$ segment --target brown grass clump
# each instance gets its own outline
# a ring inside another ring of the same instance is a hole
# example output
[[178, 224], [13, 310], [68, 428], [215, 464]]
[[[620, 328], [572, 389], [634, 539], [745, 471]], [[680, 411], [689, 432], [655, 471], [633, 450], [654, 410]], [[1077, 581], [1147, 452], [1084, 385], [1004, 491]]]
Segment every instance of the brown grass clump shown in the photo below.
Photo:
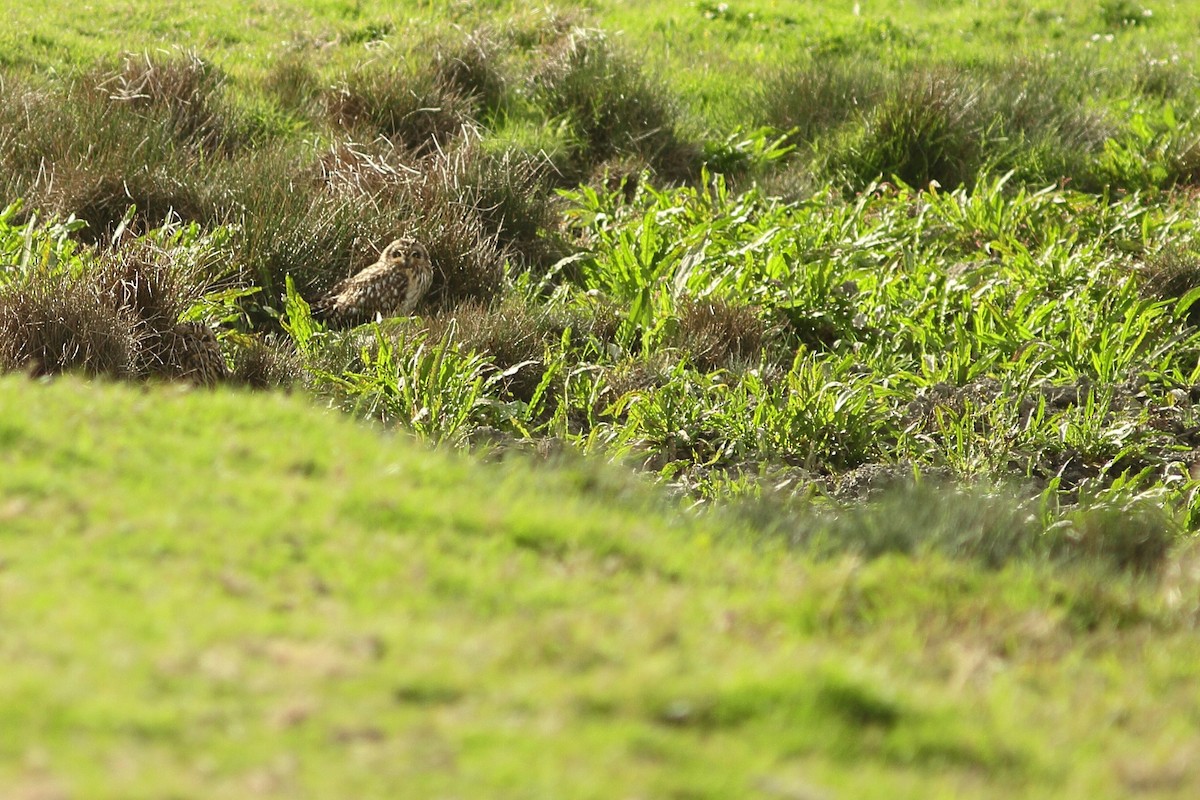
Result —
[[1193, 133], [1180, 136], [1172, 142], [1169, 164], [1170, 179], [1173, 183], [1188, 186], [1195, 186], [1200, 184], [1200, 135]]
[[279, 103], [283, 109], [309, 116], [317, 107], [321, 92], [320, 77], [311, 64], [311, 60], [298, 52], [293, 51], [285, 54], [271, 66], [264, 79], [264, 87]]
[[543, 312], [542, 323], [554, 340], [560, 340], [566, 331], [571, 330], [571, 348], [589, 346], [589, 342], [602, 348], [616, 340], [617, 332], [622, 323], [624, 310], [607, 298], [597, 297], [586, 297], [586, 304], [572, 304], [568, 305], [554, 304], [547, 306]]
[[883, 96], [884, 78], [880, 66], [873, 62], [849, 59], [825, 60], [804, 63], [763, 77], [761, 87], [754, 97], [755, 113], [762, 115], [765, 121], [781, 131], [792, 131], [791, 138], [793, 144], [810, 142], [869, 109]]
[[[326, 184], [308, 160], [291, 150], [280, 148], [261, 149], [256, 158], [246, 164], [229, 163], [221, 166], [215, 180], [229, 187], [229, 221], [238, 225], [242, 232], [234, 241], [233, 262], [240, 266], [242, 280], [263, 287], [262, 298], [267, 305], [280, 306], [285, 276], [290, 274], [303, 293], [322, 293], [349, 273], [354, 263], [360, 268], [372, 262], [377, 253], [367, 259], [372, 247], [391, 241], [392, 218], [368, 194]], [[351, 253], [361, 253], [352, 264]]]
[[129, 312], [133, 317], [140, 344], [136, 366], [138, 375], [182, 378], [204, 385], [210, 385], [225, 377], [224, 363], [219, 344], [208, 327], [197, 323], [180, 323], [179, 318], [205, 289], [205, 280], [197, 267], [183, 262], [177, 253], [146, 239], [137, 239], [101, 254], [100, 264], [87, 278], [97, 287], [99, 296], [111, 307]]
[[488, 231], [481, 219], [469, 207], [447, 202], [446, 187], [435, 173], [412, 187], [412, 192], [426, 211], [419, 220], [418, 235], [426, 245], [435, 269], [434, 281], [427, 303], [436, 307], [450, 307], [464, 300], [485, 300], [495, 296], [499, 289], [505, 253], [496, 233]]
[[441, 83], [451, 88], [460, 96], [467, 98], [481, 117], [489, 119], [504, 107], [507, 99], [508, 81], [501, 67], [505, 45], [490, 29], [479, 29], [456, 41], [434, 43], [433, 48], [435, 69]]
[[581, 29], [585, 22], [582, 13], [574, 10], [555, 10], [547, 7], [510, 15], [506, 15], [506, 24], [503, 30], [505, 38], [517, 47], [526, 50], [542, 49], [560, 42], [573, 31]]
[[586, 181], [587, 185], [597, 190], [612, 193], [619, 192], [626, 203], [632, 203], [645, 177], [653, 172], [653, 166], [643, 157], [626, 155], [613, 157], [598, 164], [593, 168]]
[[[1193, 250], [1172, 246], [1163, 249], [1146, 260], [1141, 270], [1141, 288], [1144, 295], [1157, 300], [1176, 300], [1181, 298], [1193, 289], [1200, 288], [1200, 253]], [[1187, 320], [1193, 325], [1200, 324], [1200, 303], [1193, 303], [1186, 311]]]
[[719, 299], [703, 299], [687, 298], [680, 303], [678, 310], [678, 326], [671, 339], [671, 343], [688, 351], [696, 367], [705, 371], [734, 368], [757, 360], [768, 337], [768, 324], [761, 319], [756, 309], [748, 306], [730, 304]]
[[1022, 57], [1000, 66], [986, 80], [986, 103], [1005, 135], [1022, 137], [1030, 143], [1049, 143], [1054, 149], [1082, 153], [1092, 153], [1102, 148], [1105, 141], [1118, 133], [1117, 128], [1102, 109], [1089, 106], [1085, 100], [1104, 79], [1110, 67], [1078, 58], [1062, 59]]
[[0, 81], [0, 192], [27, 200], [29, 207], [65, 215], [74, 214], [90, 224], [80, 237], [93, 242], [105, 241], [121, 222], [131, 204], [138, 207], [133, 229], [143, 232], [174, 217], [208, 222], [219, 216], [209, 200], [211, 177], [212, 151], [230, 152], [245, 141], [240, 132], [246, 127], [222, 107], [215, 94], [221, 79], [198, 59], [129, 57], [115, 72], [95, 70], [71, 81], [45, 85], [9, 80]]
[[535, 99], [553, 115], [566, 114], [581, 145], [578, 173], [585, 176], [593, 166], [618, 155], [637, 155], [643, 157], [669, 180], [690, 177], [697, 169], [700, 159], [699, 147], [683, 139], [678, 132], [679, 115], [674, 101], [664, 87], [651, 81], [640, 65], [618, 51], [600, 31], [576, 28], [552, 46], [531, 79]]
[[226, 140], [227, 124], [215, 110], [212, 98], [222, 81], [222, 75], [193, 52], [182, 52], [166, 58], [151, 58], [150, 53], [128, 54], [115, 71], [107, 75], [97, 87], [109, 100], [140, 111], [160, 114], [178, 142], [193, 143], [206, 150], [214, 150]]
[[1, 174], [9, 193], [19, 197], [21, 192], [13, 192], [13, 177], [19, 176], [31, 178], [40, 168], [45, 150], [40, 124], [44, 121], [49, 123], [47, 133], [61, 127], [66, 121], [61, 98], [48, 89], [12, 75], [4, 75], [0, 80], [0, 163], [4, 166]]
[[89, 375], [106, 375], [118, 378], [137, 376], [141, 338], [132, 310], [107, 303], [95, 284], [75, 279], [62, 273], [10, 283], [0, 288], [0, 370], [28, 369], [34, 376], [77, 370]]
[[152, 172], [142, 169], [125, 175], [81, 169], [62, 173], [54, 190], [52, 207], [64, 213], [72, 213], [89, 224], [79, 234], [79, 239], [97, 245], [108, 241], [124, 222], [127, 233], [139, 235], [174, 221], [202, 221], [212, 217], [212, 211], [198, 194], [194, 184], [165, 169]]
[[417, 154], [427, 154], [448, 146], [453, 139], [475, 123], [475, 103], [435, 68], [414, 69], [406, 65], [387, 65], [371, 64], [352, 71], [336, 86], [324, 93], [324, 104], [330, 120], [357, 138], [368, 140], [380, 135]]
[[562, 341], [566, 331], [570, 329], [570, 357], [586, 360], [594, 356], [594, 352], [582, 352], [613, 339], [620, 320], [617, 310], [607, 307], [564, 306], [557, 304], [539, 305], [516, 293], [508, 293], [490, 301], [467, 300], [452, 308], [431, 314], [419, 322], [419, 329], [426, 331], [426, 341], [441, 341], [452, 328], [453, 340], [460, 350], [485, 354], [497, 368], [504, 371], [525, 363], [506, 380], [504, 388], [507, 395], [528, 402], [544, 376], [546, 351]]
[[894, 175], [911, 186], [923, 186], [936, 179], [941, 186], [952, 187], [971, 182], [982, 162], [983, 137], [988, 127], [980, 86], [959, 72], [948, 69], [915, 70], [900, 77], [866, 119], [861, 142], [857, 145], [854, 169], [860, 180]]
[[410, 152], [390, 142], [377, 140], [366, 145], [350, 140], [341, 140], [334, 143], [317, 158], [314, 177], [317, 185], [343, 195], [367, 199], [382, 195], [416, 176], [420, 171], [422, 160]]
[[508, 379], [504, 388], [509, 395], [525, 401], [529, 400], [542, 378], [547, 335], [540, 313], [516, 296], [510, 295], [493, 304], [471, 299], [448, 311], [425, 319], [429, 341], [440, 341], [452, 326], [460, 350], [486, 354], [495, 366], [503, 371], [527, 362], [535, 362], [521, 367]]
[[78, 273], [56, 270], [18, 277], [0, 288], [0, 369], [26, 368], [40, 375], [78, 369], [86, 374], [125, 378], [168, 377], [209, 386], [225, 377], [226, 370], [221, 348], [211, 328], [201, 323], [178, 321], [181, 315], [201, 292], [201, 284], [195, 271], [180, 262], [172, 252], [145, 240], [138, 240], [101, 254], [96, 263], [89, 263]]
[[200, 278], [178, 262], [171, 251], [146, 240], [139, 239], [102, 253], [99, 266], [91, 278], [113, 307], [130, 309], [138, 319], [156, 329], [165, 330], [174, 324], [202, 289]]
[[532, 156], [512, 150], [494, 153], [485, 150], [475, 141], [470, 140], [443, 163], [441, 180], [447, 201], [470, 209], [477, 215], [487, 231], [493, 233], [506, 254], [517, 259], [522, 267], [547, 268], [564, 255], [552, 237], [558, 221], [548, 174], [548, 163]]
[[236, 336], [232, 337], [230, 382], [248, 388], [261, 390], [277, 388], [289, 388], [301, 381], [302, 369], [298, 355], [292, 345], [288, 342], [271, 337]]
[[224, 80], [222, 74], [192, 51], [178, 51], [172, 54], [128, 54], [116, 70], [103, 77], [97, 88], [111, 101], [159, 119], [177, 142], [197, 147], [207, 152], [228, 151], [246, 143], [239, 135], [236, 122], [218, 103], [217, 94]]

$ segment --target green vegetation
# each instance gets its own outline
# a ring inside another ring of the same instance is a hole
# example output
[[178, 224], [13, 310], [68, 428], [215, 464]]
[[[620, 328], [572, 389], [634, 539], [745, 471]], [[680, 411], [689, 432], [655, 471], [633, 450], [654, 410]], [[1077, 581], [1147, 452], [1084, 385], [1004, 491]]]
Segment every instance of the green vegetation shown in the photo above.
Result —
[[[300, 399], [259, 393], [155, 391], [66, 379], [41, 385], [16, 376], [0, 381], [0, 621], [4, 676], [0, 688], [0, 784], [6, 797], [394, 797], [398, 786], [419, 796], [927, 796], [968, 792], [978, 797], [1186, 797], [1196, 782], [1197, 562], [1194, 547], [1170, 558], [1159, 581], [1130, 578], [1090, 559], [1060, 567], [1026, 554], [1004, 565], [927, 551], [921, 558], [838, 555], [837, 539], [897, 522], [897, 506], [863, 513], [861, 527], [801, 518], [767, 536], [750, 519], [683, 516], [623, 474], [569, 459], [554, 469], [518, 463], [484, 467], [318, 411]], [[947, 542], [976, 533], [996, 545], [986, 526], [1013, 517], [997, 497], [986, 515], [975, 500], [928, 496], [902, 504], [914, 530]], [[787, 533], [827, 542], [827, 559], [783, 547]]]
[[[1085, 2], [644, 3], [529, 10], [510, 3], [415, 4], [399, 10], [308, 0], [239, 11], [205, 0], [181, 9], [13, 7], [0, 31], [0, 366], [0, 390], [0, 615], [18, 671], [0, 691], [0, 783], [90, 796], [387, 794], [403, 774], [418, 795], [579, 794], [643, 794], [681, 796], [897, 794], [1189, 796], [1196, 706], [1178, 690], [1194, 672], [1195, 531], [1200, 527], [1200, 290], [1200, 82], [1188, 53], [1200, 16], [1183, 3]], [[309, 303], [401, 235], [426, 244], [437, 274], [416, 315], [332, 331], [311, 318]], [[307, 762], [331, 743], [348, 757]], [[100, 781], [106, 763], [123, 765], [120, 781]], [[14, 616], [25, 603], [46, 619]]]

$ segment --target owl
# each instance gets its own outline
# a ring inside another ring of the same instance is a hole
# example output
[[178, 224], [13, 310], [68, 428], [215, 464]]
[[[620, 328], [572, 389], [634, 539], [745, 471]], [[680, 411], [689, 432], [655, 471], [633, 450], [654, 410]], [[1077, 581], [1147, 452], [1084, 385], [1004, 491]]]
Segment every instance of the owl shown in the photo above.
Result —
[[433, 277], [433, 267], [426, 248], [412, 238], [400, 238], [387, 245], [376, 262], [335, 285], [331, 290], [312, 305], [313, 317], [332, 327], [347, 327], [363, 323], [382, 317], [409, 315], [430, 287]]

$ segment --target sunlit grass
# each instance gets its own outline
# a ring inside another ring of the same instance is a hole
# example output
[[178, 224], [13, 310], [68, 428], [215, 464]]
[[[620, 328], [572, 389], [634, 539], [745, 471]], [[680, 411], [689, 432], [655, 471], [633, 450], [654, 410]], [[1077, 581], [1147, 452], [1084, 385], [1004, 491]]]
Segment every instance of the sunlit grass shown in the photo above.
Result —
[[[1195, 708], [1195, 558], [1187, 549], [1168, 559], [1161, 582], [1122, 576], [1090, 557], [1065, 567], [1026, 557], [998, 569], [955, 548], [1009, 546], [988, 531], [972, 545], [964, 525], [979, 508], [923, 496], [907, 536], [937, 529], [945, 540], [919, 557], [876, 554], [897, 551], [876, 537], [873, 551], [838, 556], [837, 536], [857, 536], [855, 524], [831, 527], [815, 539], [832, 554], [818, 561], [743, 516], [717, 520], [683, 514], [609, 468], [583, 463], [547, 470], [519, 463], [483, 468], [279, 396], [161, 390], [11, 377], [0, 382], [0, 559], [0, 616], [5, 673], [0, 689], [0, 785], [10, 797], [51, 790], [75, 796], [392, 796], [400, 783], [424, 793], [610, 796], [614, 791], [728, 797], [779, 784], [836, 793], [914, 797], [969, 787], [975, 796], [1120, 797], [1148, 775], [1170, 796], [1195, 782], [1188, 720]], [[897, 536], [900, 505], [860, 524], [882, 536]]]
[[[1200, 525], [1200, 251], [1195, 228], [1200, 152], [1194, 66], [1183, 54], [1200, 18], [1183, 4], [1049, 3], [597, 3], [531, 11], [507, 3], [399, 6], [294, 1], [243, 11], [200, 1], [182, 9], [10, 7], [0, 36], [0, 371], [0, 494], [0, 797], [613, 797], [1190, 797], [1196, 783], [1196, 530]], [[312, 319], [307, 301], [377, 257], [380, 245], [403, 234], [422, 239], [436, 267], [435, 284], [414, 315], [331, 332]], [[169, 382], [185, 376], [171, 338], [180, 325], [209, 333], [228, 384], [207, 392]]]

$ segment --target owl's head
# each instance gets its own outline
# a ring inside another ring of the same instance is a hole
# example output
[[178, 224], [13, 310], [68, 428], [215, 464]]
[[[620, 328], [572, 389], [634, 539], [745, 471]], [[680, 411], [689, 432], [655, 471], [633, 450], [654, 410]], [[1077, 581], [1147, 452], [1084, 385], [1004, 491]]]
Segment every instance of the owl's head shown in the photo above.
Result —
[[394, 240], [384, 248], [380, 258], [382, 262], [408, 268], [427, 268], [432, 265], [426, 248], [414, 239], [406, 237]]

